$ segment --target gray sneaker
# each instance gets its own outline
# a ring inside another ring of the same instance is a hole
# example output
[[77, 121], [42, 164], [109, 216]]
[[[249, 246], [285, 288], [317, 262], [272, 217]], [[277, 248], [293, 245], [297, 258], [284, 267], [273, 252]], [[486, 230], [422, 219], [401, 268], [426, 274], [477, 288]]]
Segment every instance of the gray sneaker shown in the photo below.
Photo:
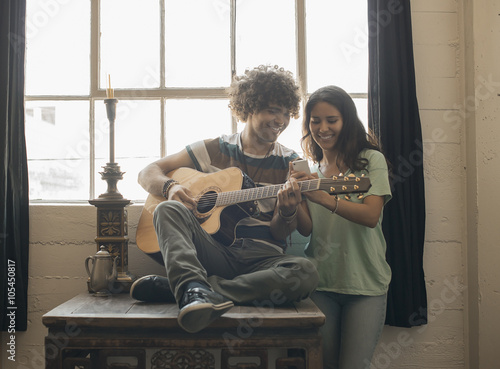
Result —
[[234, 306], [234, 303], [218, 293], [210, 290], [197, 287], [185, 290], [180, 306], [180, 311], [177, 320], [179, 325], [188, 332], [193, 333], [197, 332], [205, 328], [212, 322], [221, 316], [232, 307]]
[[130, 291], [130, 296], [137, 300], [147, 302], [159, 302], [176, 303], [176, 299], [171, 290], [168, 279], [166, 277], [158, 275], [149, 275], [137, 279], [132, 285]]

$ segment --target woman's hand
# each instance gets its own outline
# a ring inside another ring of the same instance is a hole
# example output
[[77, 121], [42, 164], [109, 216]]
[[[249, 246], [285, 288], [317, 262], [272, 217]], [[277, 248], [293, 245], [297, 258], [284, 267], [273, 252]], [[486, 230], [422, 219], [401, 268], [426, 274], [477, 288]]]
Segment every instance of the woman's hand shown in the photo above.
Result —
[[[299, 182], [301, 181], [318, 179], [318, 175], [319, 174], [315, 173], [310, 174], [303, 171], [295, 171], [293, 168], [292, 164], [290, 162], [290, 179], [294, 179]], [[314, 202], [319, 202], [322, 196], [323, 196], [322, 192], [326, 194], [326, 192], [317, 190], [315, 191], [311, 191], [303, 192], [304, 196], [305, 196], [309, 199]]]
[[316, 191], [312, 191], [304, 192], [304, 196], [310, 201], [315, 203], [322, 204], [326, 201], [328, 201], [332, 196], [327, 193], [326, 191], [320, 190], [314, 190]]
[[291, 162], [289, 164], [289, 170], [290, 174], [289, 177], [292, 178], [296, 179], [297, 181], [301, 181], [313, 179], [317, 179], [319, 174], [315, 173], [311, 174], [303, 171], [295, 171]]

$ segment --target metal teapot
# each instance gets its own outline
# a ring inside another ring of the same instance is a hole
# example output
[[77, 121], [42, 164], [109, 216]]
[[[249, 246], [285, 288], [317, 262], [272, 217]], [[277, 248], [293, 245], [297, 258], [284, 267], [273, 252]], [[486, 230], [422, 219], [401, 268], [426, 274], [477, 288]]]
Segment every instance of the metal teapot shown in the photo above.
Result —
[[[113, 258], [102, 244], [95, 256], [88, 256], [85, 261], [85, 265], [87, 273], [90, 279], [89, 289], [95, 293], [96, 295], [107, 296], [112, 288], [113, 284], [116, 280], [117, 276], [117, 263], [118, 259], [117, 257]], [[89, 260], [92, 260], [92, 270], [89, 269]]]

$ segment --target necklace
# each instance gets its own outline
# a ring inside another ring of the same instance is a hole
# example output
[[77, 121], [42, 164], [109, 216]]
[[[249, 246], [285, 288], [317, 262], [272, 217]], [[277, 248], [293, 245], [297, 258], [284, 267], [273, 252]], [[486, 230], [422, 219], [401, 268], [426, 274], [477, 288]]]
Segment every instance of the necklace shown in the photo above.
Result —
[[[241, 145], [242, 161], [244, 166], [245, 174], [249, 176], [254, 182], [256, 184], [260, 183], [260, 181], [262, 174], [262, 170], [265, 159], [267, 159], [272, 150], [274, 146], [274, 143], [271, 144], [264, 157], [260, 162], [252, 176], [250, 176], [250, 175], [247, 164], [246, 157], [244, 150], [243, 141], [241, 141]], [[257, 175], [259, 175], [258, 179]]]

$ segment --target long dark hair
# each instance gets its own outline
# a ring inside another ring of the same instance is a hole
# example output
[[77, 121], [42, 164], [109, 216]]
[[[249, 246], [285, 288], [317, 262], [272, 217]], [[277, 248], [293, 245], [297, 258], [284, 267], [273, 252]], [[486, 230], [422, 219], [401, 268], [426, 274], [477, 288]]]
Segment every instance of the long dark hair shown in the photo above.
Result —
[[368, 164], [367, 160], [359, 157], [359, 153], [364, 149], [372, 149], [382, 151], [376, 138], [369, 132], [367, 132], [363, 124], [357, 114], [357, 110], [353, 100], [344, 90], [339, 87], [333, 85], [320, 88], [311, 95], [305, 107], [305, 111], [302, 129], [302, 136], [301, 143], [305, 156], [318, 164], [323, 159], [323, 152], [320, 146], [316, 143], [312, 137], [309, 124], [311, 117], [311, 112], [315, 105], [320, 102], [325, 102], [337, 108], [342, 116], [343, 124], [336, 146], [338, 152], [337, 165], [342, 163], [352, 170], [357, 171], [364, 169]]

